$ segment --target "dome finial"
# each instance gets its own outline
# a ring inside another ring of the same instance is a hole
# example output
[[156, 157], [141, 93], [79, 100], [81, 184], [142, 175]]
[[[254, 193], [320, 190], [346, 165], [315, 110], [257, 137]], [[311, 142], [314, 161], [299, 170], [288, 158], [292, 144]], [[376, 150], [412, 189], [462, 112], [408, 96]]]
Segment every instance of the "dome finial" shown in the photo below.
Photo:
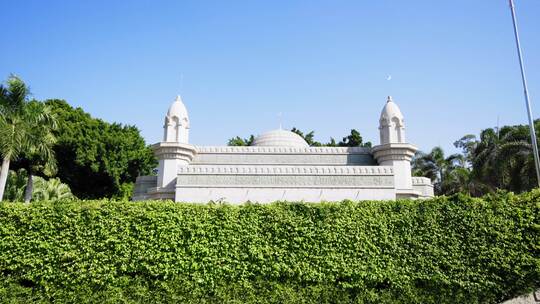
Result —
[[388, 96], [387, 99], [387, 104], [389, 102], [393, 102], [392, 97], [393, 96]]
[[182, 102], [182, 100], [181, 95], [177, 95], [176, 100], [175, 98], [175, 102]]

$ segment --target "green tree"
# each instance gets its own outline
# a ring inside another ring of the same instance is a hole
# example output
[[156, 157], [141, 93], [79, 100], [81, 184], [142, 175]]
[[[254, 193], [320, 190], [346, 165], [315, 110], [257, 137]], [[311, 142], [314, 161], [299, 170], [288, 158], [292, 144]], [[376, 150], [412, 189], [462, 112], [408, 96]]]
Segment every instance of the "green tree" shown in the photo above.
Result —
[[33, 100], [27, 104], [27, 110], [31, 116], [36, 117], [36, 128], [32, 128], [28, 136], [26, 148], [22, 155], [23, 160], [26, 164], [26, 168], [28, 175], [24, 201], [27, 203], [31, 202], [33, 190], [33, 178], [36, 173], [41, 173], [47, 176], [51, 176], [56, 174], [57, 168], [53, 147], [56, 142], [56, 138], [52, 132], [57, 129], [57, 122], [49, 107], [40, 102]]
[[[487, 186], [492, 192], [496, 189], [504, 189], [516, 192], [520, 192], [527, 191], [536, 187], [536, 179], [532, 146], [530, 142], [529, 130], [527, 126], [521, 125], [515, 126], [505, 126], [496, 131], [490, 128], [481, 131], [479, 140], [476, 142], [471, 156], [473, 169], [475, 176]], [[540, 125], [540, 121], [536, 120], [535, 123], [537, 130]]]
[[474, 175], [493, 191], [498, 188], [503, 188], [501, 182], [501, 175], [502, 165], [499, 161], [499, 150], [501, 145], [499, 133], [490, 128], [481, 131], [479, 139], [476, 143], [470, 158], [472, 162], [473, 171]]
[[[33, 167], [39, 163], [46, 164], [52, 164], [54, 157], [51, 152], [50, 145], [55, 140], [49, 132], [54, 124], [54, 120], [46, 106], [36, 101], [28, 101], [29, 89], [21, 79], [15, 76], [10, 76], [6, 82], [7, 86], [0, 85], [0, 153], [3, 159], [0, 175], [0, 200], [3, 199], [10, 163], [24, 154], [31, 157]], [[30, 192], [32, 179], [29, 179]]]
[[478, 142], [476, 136], [471, 134], [467, 134], [460, 139], [454, 142], [454, 146], [457, 148], [462, 150], [462, 153], [466, 162], [467, 162], [468, 167], [472, 165], [474, 156], [474, 152], [478, 145]]
[[500, 183], [504, 189], [519, 193], [531, 190], [537, 186], [537, 180], [533, 155], [533, 150], [528, 135], [518, 134], [523, 131], [527, 134], [528, 130], [519, 130], [518, 127], [503, 135], [503, 142], [499, 149], [499, 153], [497, 157], [502, 166], [501, 182]]
[[254, 135], [250, 135], [250, 137], [246, 139], [244, 139], [238, 136], [235, 137], [230, 139], [229, 140], [227, 145], [230, 146], [250, 146], [253, 142], [255, 140], [255, 136]]
[[27, 182], [27, 177], [26, 172], [23, 168], [18, 171], [9, 170], [4, 196], [4, 199], [10, 201], [23, 201]]
[[[352, 129], [350, 135], [343, 137], [343, 140], [337, 143], [335, 139], [331, 137], [329, 143], [322, 143], [314, 139], [315, 131], [311, 131], [306, 133], [295, 127], [290, 130], [303, 138], [309, 146], [320, 147], [320, 146], [333, 147], [339, 146], [346, 147], [370, 147], [372, 146], [371, 142], [363, 142], [363, 138], [357, 130]], [[239, 136], [234, 137], [228, 140], [228, 146], [248, 146], [252, 144], [255, 139], [254, 135], [251, 135], [247, 140]]]
[[465, 167], [465, 160], [462, 154], [453, 154], [447, 157], [441, 147], [434, 147], [428, 154], [418, 151], [412, 161], [413, 176], [422, 176], [430, 178], [434, 185], [435, 194], [451, 194], [460, 192], [464, 189], [461, 181], [469, 179], [468, 175], [468, 171]]
[[370, 147], [372, 146], [371, 142], [368, 142], [364, 143], [362, 137], [358, 131], [354, 129], [352, 129], [350, 135], [343, 137], [342, 141], [338, 143], [338, 146], [347, 147]]
[[[428, 154], [418, 153], [413, 161], [413, 172], [417, 175], [424, 175], [430, 177], [435, 183], [436, 194], [447, 194], [459, 192], [464, 192], [477, 196], [495, 192], [500, 189], [516, 192], [525, 192], [537, 187], [534, 159], [528, 125], [515, 125], [513, 126], [504, 126], [500, 128], [488, 128], [481, 131], [479, 137], [469, 134], [454, 142], [454, 146], [461, 150], [461, 154], [456, 154], [446, 158], [440, 148], [436, 147]], [[540, 132], [540, 120], [535, 120], [536, 133]]]
[[324, 146], [331, 147], [335, 147], [339, 146], [335, 139], [332, 137], [331, 137], [329, 142], [324, 145]]
[[[33, 177], [32, 201], [43, 201], [58, 200], [73, 199], [76, 197], [72, 194], [68, 185], [64, 184], [57, 178], [52, 178], [47, 180], [39, 176]], [[11, 201], [23, 201], [25, 198], [25, 192], [27, 191], [28, 175], [26, 169], [20, 169], [17, 171], [10, 170], [9, 172], [5, 194], [5, 199]]]
[[314, 131], [312, 131], [305, 133], [300, 130], [294, 127], [291, 131], [301, 136], [307, 142], [309, 146], [320, 146], [333, 147], [337, 146], [346, 147], [371, 147], [371, 142], [364, 143], [362, 137], [358, 131], [352, 128], [350, 135], [343, 137], [343, 140], [338, 143], [336, 143], [335, 139], [331, 137], [329, 143], [322, 143], [314, 140]]
[[71, 199], [75, 198], [70, 189], [69, 186], [63, 183], [57, 178], [53, 178], [46, 180], [40, 177], [36, 177], [35, 188], [33, 198], [34, 201], [51, 201]]
[[62, 100], [47, 100], [46, 103], [57, 118], [59, 128], [54, 132], [57, 138], [57, 142], [54, 147], [58, 165], [58, 171], [57, 175], [64, 183], [68, 184], [74, 194], [81, 198], [97, 198], [119, 196], [124, 196], [125, 184], [134, 182], [137, 176], [150, 174], [157, 163], [150, 148], [145, 143], [138, 130], [135, 126], [123, 125], [116, 123], [108, 123], [92, 117], [79, 108], [73, 108], [66, 102]]
[[311, 131], [305, 134], [300, 130], [294, 127], [291, 130], [291, 132], [293, 132], [297, 134], [303, 138], [309, 146], [321, 146], [323, 145], [319, 142], [314, 140], [314, 131]]

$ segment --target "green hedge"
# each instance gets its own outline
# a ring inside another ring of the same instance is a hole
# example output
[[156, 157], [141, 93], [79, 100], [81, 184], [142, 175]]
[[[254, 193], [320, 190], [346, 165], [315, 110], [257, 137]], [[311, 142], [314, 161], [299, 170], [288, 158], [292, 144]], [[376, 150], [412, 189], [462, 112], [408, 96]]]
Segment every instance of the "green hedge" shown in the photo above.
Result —
[[0, 203], [0, 298], [3, 302], [148, 303], [496, 303], [540, 287], [540, 190], [520, 195], [503, 194], [477, 199], [464, 196], [443, 197], [427, 200], [372, 201], [310, 204], [300, 203], [249, 204], [238, 206], [215, 204], [200, 205], [165, 202], [129, 202], [89, 201], [23, 204]]

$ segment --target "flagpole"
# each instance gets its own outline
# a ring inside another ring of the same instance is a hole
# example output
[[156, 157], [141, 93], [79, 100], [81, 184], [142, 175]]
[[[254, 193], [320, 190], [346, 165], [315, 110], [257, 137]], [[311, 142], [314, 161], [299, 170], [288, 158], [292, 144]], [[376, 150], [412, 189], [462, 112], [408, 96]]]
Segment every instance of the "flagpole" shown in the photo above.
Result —
[[520, 67], [521, 72], [522, 82], [528, 117], [530, 133], [531, 137], [531, 141], [533, 148], [533, 152], [534, 156], [537, 179], [537, 183], [540, 188], [540, 161], [538, 153], [538, 148], [537, 141], [532, 113], [525, 72], [524, 68], [523, 59], [519, 37], [517, 24], [514, 5], [513, 0], [509, 0], [510, 7], [511, 11], [516, 45]]

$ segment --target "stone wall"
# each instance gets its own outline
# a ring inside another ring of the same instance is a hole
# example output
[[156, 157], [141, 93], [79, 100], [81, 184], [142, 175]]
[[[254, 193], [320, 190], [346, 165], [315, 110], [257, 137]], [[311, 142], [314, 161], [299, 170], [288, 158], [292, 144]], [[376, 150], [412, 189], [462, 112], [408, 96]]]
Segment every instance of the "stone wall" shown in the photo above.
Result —
[[433, 184], [432, 184], [430, 179], [425, 177], [414, 177], [413, 175], [412, 179], [413, 189], [414, 190], [419, 193], [421, 198], [426, 198], [433, 197], [434, 195], [434, 189]]
[[151, 199], [150, 194], [149, 196], [148, 190], [157, 186], [157, 176], [140, 176], [138, 177], [137, 177], [132, 198], [133, 201], [137, 201]]
[[254, 146], [242, 147], [230, 147], [196, 146], [197, 153], [191, 163], [192, 165], [202, 164], [212, 164], [235, 165], [239, 164], [254, 165], [344, 165], [369, 166], [377, 165], [371, 153], [371, 149], [358, 147], [258, 147]]
[[316, 202], [321, 201], [338, 201], [346, 199], [357, 200], [384, 199], [395, 199], [394, 179], [392, 167], [382, 166], [286, 166], [236, 165], [232, 166], [222, 165], [191, 165], [186, 167], [179, 167], [176, 189], [176, 201], [194, 202], [223, 201], [231, 203], [242, 203], [247, 201], [265, 203], [279, 200]]

